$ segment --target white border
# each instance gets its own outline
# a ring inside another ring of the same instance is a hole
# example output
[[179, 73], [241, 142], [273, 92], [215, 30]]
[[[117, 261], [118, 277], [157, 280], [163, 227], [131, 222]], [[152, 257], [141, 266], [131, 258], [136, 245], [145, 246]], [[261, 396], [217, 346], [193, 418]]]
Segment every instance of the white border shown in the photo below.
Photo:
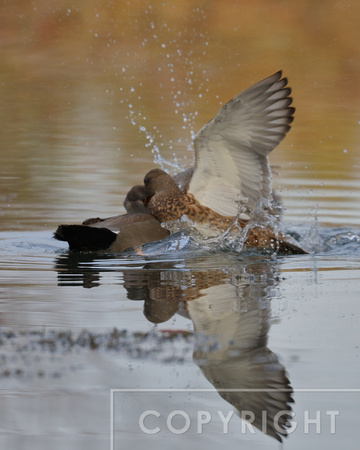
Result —
[[[206, 388], [200, 389], [188, 388], [173, 388], [175, 389], [163, 388], [155, 389], [149, 388], [138, 388], [140, 389], [132, 388], [126, 388], [122, 389], [110, 389], [110, 450], [114, 450], [114, 393], [121, 392], [215, 392], [213, 393], [222, 392], [274, 392], [274, 389], [224, 389]], [[311, 389], [305, 388], [300, 388], [298, 389], [277, 389], [278, 392], [319, 392], [324, 393], [339, 392], [341, 393], [360, 392], [360, 388], [356, 389], [349, 389], [345, 388], [341, 389], [327, 388], [315, 388]]]

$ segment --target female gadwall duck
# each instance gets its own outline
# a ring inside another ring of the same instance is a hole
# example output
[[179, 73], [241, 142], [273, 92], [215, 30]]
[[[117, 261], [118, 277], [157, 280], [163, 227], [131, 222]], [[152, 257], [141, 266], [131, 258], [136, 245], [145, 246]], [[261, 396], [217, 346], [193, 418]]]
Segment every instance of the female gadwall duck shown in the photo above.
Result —
[[[272, 203], [271, 172], [268, 159], [269, 153], [276, 147], [290, 129], [295, 109], [291, 106], [292, 100], [286, 78], [282, 78], [281, 70], [249, 88], [223, 106], [215, 117], [199, 131], [194, 140], [196, 164], [187, 188], [180, 189], [175, 181], [161, 169], [153, 169], [145, 175], [144, 183], [149, 201], [147, 210], [161, 222], [169, 222], [179, 219], [185, 215], [195, 223], [197, 228], [202, 234], [216, 236], [236, 223], [241, 229], [246, 226], [251, 214], [260, 203]], [[290, 242], [288, 237], [259, 226], [250, 229], [245, 245], [251, 247], [269, 248], [289, 253], [306, 253], [303, 249]]]
[[98, 251], [121, 252], [132, 248], [137, 249], [143, 244], [163, 239], [169, 235], [169, 233], [154, 216], [149, 214], [144, 204], [145, 196], [145, 187], [141, 185], [133, 187], [128, 193], [125, 199], [124, 204], [127, 214], [111, 217], [106, 219], [94, 218], [85, 220], [82, 225], [60, 225], [55, 232], [54, 237], [59, 240], [68, 242], [70, 250], [81, 251]]
[[[160, 169], [152, 169], [145, 177], [144, 181], [149, 199], [148, 208], [149, 213], [154, 216], [161, 222], [171, 222], [179, 219], [185, 215], [194, 223], [197, 229], [203, 234], [207, 236], [214, 236], [225, 231], [234, 225], [244, 229], [248, 221], [235, 216], [225, 216], [220, 214], [208, 207], [200, 204], [192, 193], [184, 193], [178, 186], [171, 176]], [[248, 235], [244, 243], [245, 247], [258, 247], [264, 249], [271, 249], [282, 253], [293, 254], [305, 254], [307, 252], [294, 243], [290, 242], [290, 238], [278, 232], [258, 226], [255, 226], [248, 231]]]

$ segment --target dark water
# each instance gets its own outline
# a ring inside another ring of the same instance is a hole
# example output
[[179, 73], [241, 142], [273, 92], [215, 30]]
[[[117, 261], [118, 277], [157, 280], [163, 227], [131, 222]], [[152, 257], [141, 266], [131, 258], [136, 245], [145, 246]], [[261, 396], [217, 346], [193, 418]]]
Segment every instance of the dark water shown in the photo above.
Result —
[[[280, 448], [274, 429], [258, 419], [264, 410], [271, 419], [284, 409], [295, 415], [283, 448], [357, 448], [360, 398], [359, 372], [360, 212], [359, 140], [360, 94], [358, 79], [359, 5], [356, 1], [302, 2], [286, 5], [282, 2], [209, 3], [175, 2], [172, 7], [162, 2], [139, 3], [89, 2], [83, 5], [42, 2], [5, 2], [1, 7], [0, 81], [2, 134], [0, 148], [0, 310], [1, 448], [52, 449], [203, 448]], [[123, 212], [122, 201], [130, 186], [139, 183], [150, 168], [161, 164], [173, 173], [193, 164], [192, 135], [214, 116], [221, 105], [245, 88], [282, 68], [289, 78], [296, 108], [295, 121], [289, 134], [271, 156], [275, 185], [284, 205], [283, 226], [310, 251], [310, 255], [283, 256], [241, 251], [239, 245], [209, 245], [181, 234], [143, 248], [143, 257], [130, 252], [122, 255], [69, 255], [66, 245], [51, 238], [58, 223], [80, 223], [88, 217], [105, 217]], [[232, 411], [243, 411], [248, 421], [243, 421]]]

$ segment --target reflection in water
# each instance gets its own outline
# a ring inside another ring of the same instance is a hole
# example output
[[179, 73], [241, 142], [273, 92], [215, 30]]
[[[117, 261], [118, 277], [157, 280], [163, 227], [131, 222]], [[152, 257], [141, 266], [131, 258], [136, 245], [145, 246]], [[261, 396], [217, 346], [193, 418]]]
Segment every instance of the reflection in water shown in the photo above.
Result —
[[[94, 255], [90, 253], [83, 253], [78, 255], [71, 252], [57, 259], [55, 267], [58, 272], [58, 286], [76, 286], [81, 285], [85, 288], [91, 288], [100, 286], [101, 280], [100, 270], [96, 270], [90, 265], [94, 260]], [[105, 254], [101, 259], [109, 259]], [[101, 272], [106, 271], [105, 267]]]
[[[280, 364], [277, 357], [267, 346], [267, 342], [270, 325], [270, 299], [268, 295], [269, 279], [261, 276], [268, 267], [262, 264], [253, 267], [254, 272], [246, 277], [233, 275], [228, 283], [217, 286], [210, 286], [197, 301], [188, 304], [188, 309], [193, 322], [197, 338], [194, 359], [208, 380], [218, 389], [221, 396], [238, 410], [243, 418], [248, 418], [254, 426], [281, 441], [279, 434], [286, 436], [290, 409], [288, 403], [292, 402], [291, 389], [284, 367]], [[285, 409], [288, 413], [279, 413]], [[260, 275], [260, 279], [253, 278]]]
[[[279, 363], [277, 356], [267, 347], [268, 336], [271, 320], [271, 289], [277, 285], [278, 273], [276, 260], [262, 261], [252, 259], [227, 266], [217, 265], [223, 269], [210, 268], [207, 259], [199, 257], [183, 263], [183, 267], [179, 269], [179, 261], [162, 261], [140, 262], [134, 268], [134, 260], [129, 267], [122, 267], [123, 284], [130, 300], [143, 300], [145, 317], [153, 323], [161, 323], [167, 321], [176, 313], [190, 318], [194, 324], [195, 336], [194, 361], [225, 400], [235, 407], [240, 416], [265, 433], [281, 441], [287, 434], [291, 412], [292, 390], [283, 365]], [[56, 265], [60, 285], [80, 283], [88, 288], [101, 285], [101, 273], [105, 270], [119, 270], [119, 267], [108, 265], [101, 267], [97, 258], [97, 264], [91, 265], [91, 255], [72, 255], [59, 258]]]

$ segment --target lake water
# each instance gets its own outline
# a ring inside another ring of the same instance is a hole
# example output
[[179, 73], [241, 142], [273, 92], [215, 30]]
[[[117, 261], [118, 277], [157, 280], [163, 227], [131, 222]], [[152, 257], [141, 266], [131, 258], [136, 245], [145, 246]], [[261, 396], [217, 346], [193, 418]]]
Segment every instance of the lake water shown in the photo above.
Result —
[[[356, 1], [302, 2], [286, 5], [282, 2], [214, 2], [200, 6], [195, 2], [151, 2], [147, 5], [89, 1], [81, 7], [60, 0], [56, 6], [40, 0], [33, 2], [6, 2], [1, 6], [0, 85], [1, 94], [0, 243], [0, 396], [0, 448], [53, 449], [201, 448], [302, 449], [306, 447], [322, 449], [357, 448], [360, 406], [360, 175], [360, 167], [359, 5]], [[59, 223], [80, 223], [88, 217], [105, 217], [124, 212], [122, 201], [130, 186], [141, 183], [145, 172], [160, 164], [172, 173], [193, 165], [192, 137], [232, 96], [281, 68], [293, 89], [295, 120], [290, 133], [271, 156], [276, 190], [280, 193], [284, 207], [283, 226], [310, 251], [309, 255], [279, 256], [204, 245], [184, 233], [144, 247], [142, 256], [129, 253], [114, 256], [68, 253], [66, 244], [53, 240], [52, 234]], [[289, 408], [293, 417], [288, 437], [280, 445], [261, 413], [271, 417]], [[241, 410], [248, 422], [232, 412]]]

